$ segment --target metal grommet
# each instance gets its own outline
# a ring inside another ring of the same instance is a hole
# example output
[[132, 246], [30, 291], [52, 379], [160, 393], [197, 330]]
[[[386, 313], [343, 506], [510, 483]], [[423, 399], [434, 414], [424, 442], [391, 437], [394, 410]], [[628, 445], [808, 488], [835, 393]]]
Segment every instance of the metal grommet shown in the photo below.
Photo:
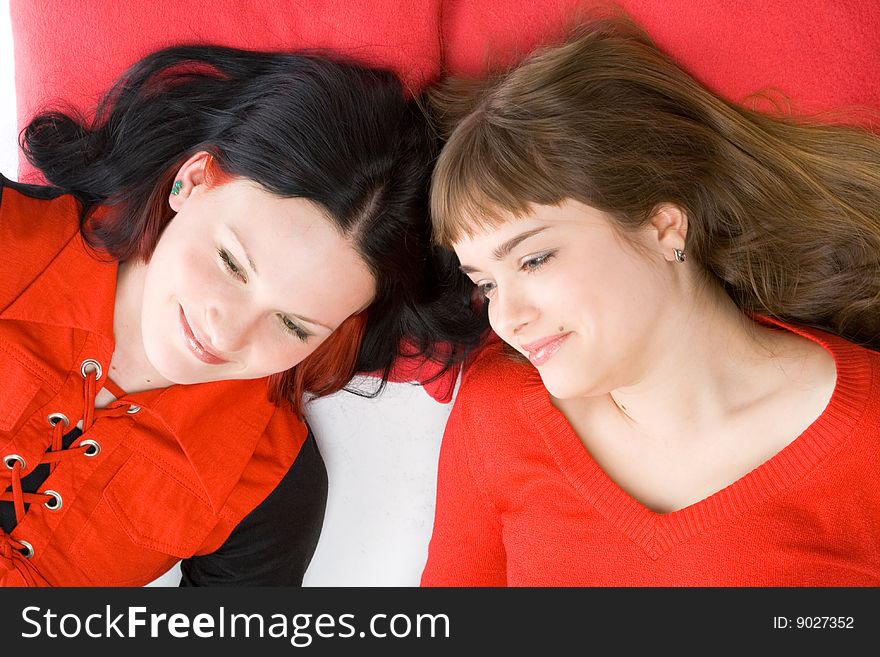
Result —
[[134, 414], [138, 413], [141, 409], [141, 407], [136, 405], [130, 405], [126, 412], [129, 414]]
[[33, 546], [29, 542], [22, 540], [16, 540], [24, 547], [21, 551], [25, 558], [29, 559], [34, 556], [34, 550]]
[[61, 508], [63, 500], [61, 495], [57, 491], [51, 490], [46, 490], [42, 493], [52, 497], [52, 499], [47, 501], [43, 503], [43, 506], [48, 509], [53, 511]]
[[100, 379], [102, 375], [102, 369], [100, 363], [93, 359], [86, 359], [81, 366], [81, 373], [83, 378], [86, 378], [90, 371], [96, 371], [96, 380]]
[[53, 427], [60, 422], [63, 422], [65, 428], [69, 426], [70, 422], [68, 418], [65, 414], [59, 412], [55, 412], [47, 416], [47, 420]]
[[24, 458], [17, 454], [10, 454], [3, 457], [3, 461], [8, 470], [12, 470], [14, 467], [14, 463], [19, 462], [22, 470], [26, 469], [26, 462]]
[[80, 446], [84, 445], [88, 446], [84, 454], [84, 455], [88, 457], [92, 457], [96, 456], [100, 453], [101, 449], [100, 444], [93, 440], [88, 439], [81, 441]]

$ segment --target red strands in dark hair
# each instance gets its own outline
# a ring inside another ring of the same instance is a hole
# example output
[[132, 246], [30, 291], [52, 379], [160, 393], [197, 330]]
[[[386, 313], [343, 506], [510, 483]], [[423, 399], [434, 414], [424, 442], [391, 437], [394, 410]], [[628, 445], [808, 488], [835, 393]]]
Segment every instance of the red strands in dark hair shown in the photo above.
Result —
[[175, 215], [168, 202], [168, 196], [179, 166], [175, 164], [162, 177], [160, 183], [152, 191], [143, 207], [141, 217], [133, 220], [128, 203], [111, 201], [106, 204], [89, 208], [82, 222], [82, 232], [87, 243], [97, 251], [106, 253], [115, 260], [122, 261], [133, 259], [148, 260], [154, 249], [164, 228]]
[[[136, 241], [136, 251], [131, 255], [147, 261], [152, 254], [161, 233], [164, 228], [174, 215], [167, 198], [176, 179], [176, 175], [184, 160], [180, 161], [167, 170], [151, 195], [145, 210], [147, 215], [142, 233]], [[231, 181], [234, 177], [221, 168], [215, 157], [209, 156], [206, 160], [204, 176], [207, 187], [216, 187]]]
[[143, 207], [141, 217], [133, 219], [130, 214], [131, 210], [128, 203], [111, 203], [91, 208], [82, 224], [82, 231], [88, 244], [100, 251], [104, 251], [118, 261], [137, 259], [145, 261], [149, 260], [163, 230], [175, 214], [167, 201], [178, 170], [185, 160], [181, 160], [167, 169], [149, 195]]
[[[167, 169], [150, 195], [143, 209], [143, 221], [132, 221], [127, 212], [128, 204], [110, 205], [97, 209], [84, 225], [88, 241], [121, 261], [135, 258], [146, 261], [150, 258], [162, 232], [174, 215], [168, 201], [169, 195], [179, 169], [186, 160], [182, 159]], [[215, 157], [208, 157], [204, 169], [205, 182], [208, 187], [216, 187], [231, 181], [235, 178], [220, 167]], [[140, 229], [140, 235], [135, 234]]]
[[226, 171], [217, 163], [217, 159], [213, 156], [209, 156], [206, 162], [204, 171], [205, 181], [208, 187], [215, 187], [232, 181], [235, 177]]
[[[145, 261], [149, 259], [153, 252], [161, 234], [165, 227], [175, 214], [168, 203], [168, 195], [173, 184], [179, 166], [175, 165], [167, 170], [161, 180], [160, 184], [155, 187], [144, 210], [146, 217], [143, 223], [144, 228], [139, 237], [132, 241], [135, 246], [134, 252], [129, 255]], [[121, 261], [129, 258], [120, 257]]]
[[[367, 321], [367, 312], [363, 311], [345, 320], [313, 353], [292, 369], [269, 376], [268, 393], [270, 400], [277, 404], [285, 399], [289, 400], [297, 416], [302, 417], [304, 396], [307, 392], [318, 397], [334, 393], [342, 389], [354, 375], [358, 356]], [[220, 167], [215, 158], [209, 157], [205, 167], [205, 182], [210, 187], [219, 186], [232, 180], [233, 176]]]
[[349, 382], [356, 370], [357, 359], [367, 322], [367, 311], [363, 311], [346, 319], [313, 353], [292, 369], [269, 377], [269, 397], [275, 404], [285, 399], [290, 401], [294, 411], [300, 418], [303, 414], [303, 404], [305, 391], [318, 397], [331, 394], [340, 390]]

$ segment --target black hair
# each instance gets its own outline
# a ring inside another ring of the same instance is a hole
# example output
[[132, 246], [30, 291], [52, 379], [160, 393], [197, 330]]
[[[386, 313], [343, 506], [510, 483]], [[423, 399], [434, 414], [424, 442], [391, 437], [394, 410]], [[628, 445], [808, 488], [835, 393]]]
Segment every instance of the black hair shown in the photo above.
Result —
[[[413, 353], [451, 367], [476, 346], [487, 324], [470, 310], [470, 287], [450, 254], [431, 243], [427, 204], [429, 176], [438, 147], [419, 98], [409, 98], [394, 72], [360, 65], [323, 52], [269, 53], [214, 46], [179, 46], [158, 51], [137, 62], [117, 81], [98, 106], [94, 119], [89, 122], [69, 111], [46, 111], [36, 116], [23, 131], [22, 146], [29, 161], [43, 173], [50, 184], [74, 195], [82, 205], [81, 225], [87, 240], [118, 260], [149, 257], [164, 226], [174, 216], [166, 201], [177, 169], [194, 153], [207, 150], [222, 173], [252, 180], [276, 196], [307, 198], [325, 210], [343, 234], [349, 235], [377, 281], [377, 295], [368, 311], [367, 322], [356, 360], [356, 372], [381, 372], [380, 385], [370, 395], [382, 389], [403, 343]], [[102, 208], [101, 221], [91, 221], [98, 208]]]

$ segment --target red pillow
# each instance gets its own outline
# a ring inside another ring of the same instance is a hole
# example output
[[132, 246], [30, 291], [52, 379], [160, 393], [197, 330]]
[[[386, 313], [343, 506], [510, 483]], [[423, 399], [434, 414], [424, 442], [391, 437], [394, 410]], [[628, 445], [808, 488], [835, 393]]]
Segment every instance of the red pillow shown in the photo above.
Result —
[[[677, 62], [709, 88], [735, 102], [744, 102], [751, 94], [771, 87], [780, 91], [791, 101], [795, 115], [842, 108], [880, 108], [880, 4], [874, 0], [791, 0], [787, 2], [703, 0], [621, 0], [617, 3]], [[483, 3], [468, 0], [444, 0], [442, 18], [444, 66], [453, 76], [481, 76], [489, 65], [510, 65], [537, 44], [562, 35], [568, 26], [577, 22], [578, 13], [601, 4], [595, 0], [492, 0]], [[858, 122], [868, 117], [856, 114], [849, 117]]]
[[[291, 50], [306, 48], [327, 48], [353, 57], [365, 63], [392, 67], [412, 90], [418, 90], [438, 76], [440, 68], [439, 13], [441, 0], [421, 0], [412, 3], [395, 0], [307, 0], [295, 3], [288, 0], [214, 0], [209, 3], [188, 3], [171, 0], [130, 0], [122, 3], [103, 0], [9, 0], [14, 44], [18, 122], [21, 129], [43, 105], [61, 100], [87, 113], [115, 78], [135, 60], [161, 47], [186, 43], [213, 43], [250, 49]], [[22, 157], [19, 179], [24, 182], [40, 179]]]

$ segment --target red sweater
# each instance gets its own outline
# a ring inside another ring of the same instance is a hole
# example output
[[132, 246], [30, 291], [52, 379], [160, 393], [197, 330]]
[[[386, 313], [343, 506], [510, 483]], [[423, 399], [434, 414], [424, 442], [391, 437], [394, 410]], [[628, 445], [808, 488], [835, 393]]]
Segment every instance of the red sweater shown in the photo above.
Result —
[[514, 363], [495, 345], [487, 347], [466, 372], [446, 429], [440, 456], [435, 524], [422, 586], [880, 586], [880, 355], [819, 331], [797, 331], [829, 349], [837, 364], [837, 384], [829, 404], [821, 416], [785, 449], [724, 489], [684, 509], [665, 514], [652, 512], [620, 489], [592, 459], [562, 414], [551, 403], [537, 371], [528, 364]]

